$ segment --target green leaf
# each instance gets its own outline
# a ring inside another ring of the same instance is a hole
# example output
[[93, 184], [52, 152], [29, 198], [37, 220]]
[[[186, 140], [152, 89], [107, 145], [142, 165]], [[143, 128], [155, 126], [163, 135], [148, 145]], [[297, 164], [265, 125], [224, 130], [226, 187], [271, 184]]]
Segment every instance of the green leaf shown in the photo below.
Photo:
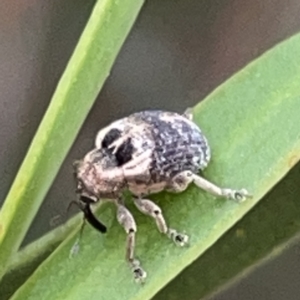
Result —
[[69, 220], [66, 224], [62, 225], [51, 231], [36, 241], [30, 244], [25, 247], [15, 255], [10, 265], [9, 266], [8, 271], [4, 276], [0, 282], [0, 290], [1, 300], [9, 299], [19, 286], [21, 286], [34, 271], [42, 261], [46, 259], [69, 234], [73, 231], [75, 226], [80, 222], [82, 222], [82, 218], [81, 214], [77, 214], [77, 215]]
[[97, 1], [89, 21], [83, 33], [72, 57], [58, 85], [52, 100], [46, 113], [32, 142], [25, 159], [11, 188], [3, 207], [0, 212], [0, 278], [3, 276], [11, 259], [18, 249], [27, 231], [58, 171], [97, 95], [109, 74], [114, 61], [129, 31], [133, 24], [144, 1], [140, 0], [102, 0]]
[[224, 288], [223, 284], [233, 284], [233, 277], [237, 280], [262, 263], [279, 255], [293, 243], [295, 239], [299, 240], [300, 224], [300, 207], [299, 203], [300, 187], [299, 183], [300, 179], [300, 163], [298, 163], [280, 183], [269, 193], [265, 196], [259, 204], [206, 252], [190, 266], [187, 268], [168, 285], [155, 296], [152, 300], [177, 300], [181, 299], [198, 300], [205, 296], [212, 293], [216, 293], [220, 288]]
[[[154, 197], [162, 208], [170, 226], [187, 231], [191, 238], [190, 248], [180, 249], [172, 245], [170, 241], [158, 233], [152, 221], [134, 211], [138, 225], [137, 254], [148, 273], [148, 282], [143, 286], [136, 285], [124, 260], [125, 248], [125, 235], [115, 219], [115, 208], [110, 204], [103, 205], [100, 215], [102, 220], [109, 226], [108, 234], [102, 235], [90, 228], [85, 231], [81, 246], [81, 251], [77, 257], [69, 260], [69, 252], [77, 236], [72, 235], [57, 248], [14, 295], [12, 299], [39, 299], [42, 294], [44, 299], [137, 299], [149, 299], [184, 268], [210, 247], [231, 227], [257, 203], [288, 171], [300, 158], [300, 91], [298, 87], [300, 79], [300, 35], [297, 35], [268, 52], [216, 90], [203, 102], [195, 108], [195, 120], [202, 128], [209, 140], [213, 151], [213, 160], [205, 173], [205, 177], [225, 187], [246, 188], [254, 195], [253, 199], [239, 205], [230, 201], [213, 197], [193, 186], [180, 195], [165, 194]], [[131, 203], [129, 207], [133, 210]]]
[[[232, 284], [232, 278], [238, 275], [247, 273], [259, 264], [278, 255], [292, 243], [300, 230], [300, 208], [299, 204], [300, 184], [300, 164], [298, 163], [278, 185], [262, 199], [263, 200], [227, 233], [190, 266], [187, 268], [155, 296], [152, 300], [177, 300], [182, 299], [197, 300], [215, 291], [218, 287], [228, 283]], [[79, 221], [78, 217], [71, 219], [66, 226], [54, 230], [30, 245], [20, 252], [11, 266], [10, 271], [0, 283], [0, 290], [3, 300], [8, 299], [13, 293], [33, 272], [38, 266], [64, 238], [74, 223]]]

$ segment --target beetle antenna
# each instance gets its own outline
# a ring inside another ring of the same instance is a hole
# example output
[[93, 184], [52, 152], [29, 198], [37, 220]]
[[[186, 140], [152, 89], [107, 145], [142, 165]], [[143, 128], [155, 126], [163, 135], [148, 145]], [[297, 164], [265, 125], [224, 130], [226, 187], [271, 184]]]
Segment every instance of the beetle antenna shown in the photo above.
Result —
[[82, 224], [80, 230], [79, 235], [77, 239], [70, 252], [70, 256], [71, 258], [74, 254], [78, 253], [80, 247], [79, 244], [82, 237], [84, 228], [86, 224], [86, 220], [94, 228], [102, 233], [106, 233], [107, 229], [105, 225], [100, 222], [95, 216], [91, 210], [89, 204], [87, 204], [80, 202], [75, 201], [71, 201], [67, 209], [68, 211], [72, 205], [75, 205], [83, 212], [84, 216]]
[[89, 224], [93, 226], [94, 228], [102, 233], [106, 233], [107, 229], [105, 225], [100, 222], [95, 216], [91, 210], [90, 206], [89, 204], [85, 204], [84, 207], [81, 207], [82, 212], [83, 211], [85, 218], [85, 220], [87, 220]]
[[85, 225], [85, 220], [94, 228], [102, 233], [106, 233], [108, 231], [107, 230], [106, 226], [99, 221], [96, 217], [91, 210], [90, 205], [88, 204], [76, 201], [71, 201], [67, 208], [68, 212], [72, 205], [75, 205], [83, 212], [84, 216], [84, 222], [81, 228], [80, 232], [80, 236], [82, 235], [83, 229]]

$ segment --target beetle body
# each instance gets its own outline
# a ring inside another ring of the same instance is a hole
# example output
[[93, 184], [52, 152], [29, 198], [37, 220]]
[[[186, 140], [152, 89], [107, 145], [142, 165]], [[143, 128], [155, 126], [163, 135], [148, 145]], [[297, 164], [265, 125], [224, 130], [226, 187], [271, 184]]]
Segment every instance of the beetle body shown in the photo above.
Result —
[[98, 221], [92, 214], [89, 205], [98, 201], [103, 198], [112, 200], [117, 205], [117, 218], [127, 234], [126, 258], [130, 265], [137, 281], [143, 281], [147, 274], [141, 267], [139, 262], [134, 256], [136, 226], [133, 216], [125, 206], [122, 195], [125, 190], [130, 190], [135, 205], [141, 212], [154, 218], [159, 231], [167, 236], [180, 246], [184, 246], [188, 240], [188, 236], [168, 227], [161, 210], [155, 203], [144, 197], [165, 190], [176, 193], [184, 191], [191, 183], [215, 195], [238, 201], [244, 201], [248, 195], [247, 190], [222, 189], [198, 175], [199, 171], [207, 167], [211, 157], [210, 150], [207, 140], [201, 130], [193, 121], [190, 113], [180, 114], [158, 110], [135, 113], [116, 121], [99, 131], [96, 137], [94, 149], [87, 153], [83, 159], [76, 163], [75, 173], [77, 181], [77, 191], [80, 196], [79, 205], [89, 223], [101, 232], [106, 232], [105, 226]]
[[[170, 180], [180, 173], [187, 170], [197, 173], [206, 167], [210, 159], [210, 150], [206, 139], [197, 125], [184, 116], [172, 112], [156, 111], [145, 111], [136, 113], [113, 123], [100, 131], [96, 138], [95, 148], [85, 156], [78, 169], [78, 178], [96, 202], [99, 197], [114, 198], [119, 195], [124, 189], [128, 189], [132, 194], [139, 197], [149, 195], [167, 189], [171, 190], [171, 184]], [[104, 187], [101, 186], [104, 181]]]

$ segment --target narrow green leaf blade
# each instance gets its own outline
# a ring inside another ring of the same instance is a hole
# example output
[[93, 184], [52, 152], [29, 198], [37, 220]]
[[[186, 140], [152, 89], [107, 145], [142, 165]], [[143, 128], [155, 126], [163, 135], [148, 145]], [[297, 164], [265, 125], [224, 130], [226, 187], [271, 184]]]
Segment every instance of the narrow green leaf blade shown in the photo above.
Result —
[[[183, 299], [198, 300], [210, 293], [214, 292], [225, 284], [231, 284], [234, 277], [248, 272], [261, 263], [265, 262], [265, 256], [269, 259], [277, 256], [292, 243], [300, 231], [300, 208], [299, 204], [300, 184], [300, 164], [298, 163], [278, 185], [262, 199], [260, 203], [207, 251], [191, 265], [187, 268], [155, 296], [152, 300], [178, 300]], [[69, 220], [68, 225], [54, 230], [30, 245], [20, 252], [10, 267], [10, 271], [0, 283], [0, 293], [4, 300], [9, 299], [13, 293], [33, 272], [38, 266], [67, 235], [75, 222], [80, 222], [78, 216]]]
[[14, 256], [12, 261], [9, 266], [7, 272], [4, 276], [0, 282], [0, 290], [1, 300], [5, 300], [10, 298], [15, 291], [19, 288], [43, 261], [50, 255], [67, 236], [73, 232], [75, 227], [81, 222], [82, 222], [82, 218], [81, 214], [77, 214], [77, 215], [70, 219], [67, 223], [56, 228], [37, 240], [33, 242], [25, 247]]
[[58, 85], [53, 98], [34, 138], [23, 163], [0, 212], [0, 279], [3, 275], [12, 257], [18, 249], [33, 219], [58, 171], [60, 166], [77, 134], [100, 89], [108, 76], [113, 63], [144, 1], [140, 0], [100, 0], [96, 3], [89, 21], [82, 35], [74, 53]]
[[254, 195], [253, 199], [240, 205], [223, 199], [217, 199], [194, 187], [179, 195], [164, 194], [159, 197], [155, 197], [165, 213], [166, 219], [170, 225], [187, 231], [191, 238], [191, 246], [186, 249], [179, 249], [173, 246], [170, 241], [158, 234], [152, 221], [135, 213], [138, 226], [137, 253], [149, 275], [147, 283], [143, 286], [135, 285], [123, 258], [125, 237], [123, 230], [116, 224], [114, 207], [108, 204], [101, 210], [101, 218], [110, 228], [108, 235], [101, 235], [93, 230], [86, 230], [80, 254], [74, 259], [69, 259], [69, 251], [76, 237], [72, 236], [59, 246], [55, 252], [43, 263], [28, 281], [15, 294], [13, 299], [38, 299], [42, 294], [44, 299], [127, 299], [149, 299], [184, 268], [210, 247], [231, 227], [259, 201], [288, 171], [300, 158], [300, 90], [298, 86], [300, 79], [300, 35], [297, 35], [265, 54], [215, 91], [201, 104], [195, 108], [195, 121], [201, 125], [210, 142], [213, 152], [213, 161], [205, 173], [206, 177], [225, 187], [246, 188]]
[[243, 276], [262, 263], [277, 256], [292, 243], [299, 236], [300, 230], [300, 207], [299, 203], [300, 187], [300, 164], [298, 163], [289, 173], [271, 192], [266, 195], [262, 201], [227, 233], [190, 266], [186, 269], [152, 299], [155, 300], [178, 300], [182, 299], [197, 300], [201, 299], [209, 294], [216, 293], [227, 285], [233, 283], [235, 279], [239, 279], [241, 275]]

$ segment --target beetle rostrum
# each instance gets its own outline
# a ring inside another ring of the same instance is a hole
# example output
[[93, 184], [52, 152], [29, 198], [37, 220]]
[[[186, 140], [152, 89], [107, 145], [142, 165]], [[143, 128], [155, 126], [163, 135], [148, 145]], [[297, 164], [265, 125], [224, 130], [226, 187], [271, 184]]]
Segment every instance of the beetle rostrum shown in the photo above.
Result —
[[143, 282], [146, 277], [146, 273], [141, 266], [140, 262], [135, 258], [135, 244], [136, 224], [133, 216], [125, 206], [123, 196], [124, 191], [129, 191], [136, 206], [141, 212], [153, 218], [157, 225], [158, 230], [172, 240], [177, 246], [185, 246], [189, 237], [168, 226], [160, 208], [147, 196], [164, 190], [173, 193], [183, 192], [191, 183], [216, 196], [221, 196], [239, 202], [244, 201], [249, 195], [245, 189], [237, 190], [226, 188], [221, 188], [200, 176], [199, 172], [206, 168], [211, 158], [210, 148], [206, 138], [199, 127], [193, 122], [190, 110], [181, 115], [177, 113], [158, 110], [150, 110], [135, 113], [112, 123], [98, 132], [95, 141], [95, 146], [83, 159], [76, 163], [75, 175], [77, 182], [77, 191], [80, 195], [79, 206], [83, 212], [85, 218], [93, 227], [102, 232], [106, 231], [105, 227], [92, 213], [90, 206], [102, 199], [107, 199], [115, 203], [117, 212], [117, 220], [127, 233], [126, 252], [126, 259], [129, 263], [136, 281]]

